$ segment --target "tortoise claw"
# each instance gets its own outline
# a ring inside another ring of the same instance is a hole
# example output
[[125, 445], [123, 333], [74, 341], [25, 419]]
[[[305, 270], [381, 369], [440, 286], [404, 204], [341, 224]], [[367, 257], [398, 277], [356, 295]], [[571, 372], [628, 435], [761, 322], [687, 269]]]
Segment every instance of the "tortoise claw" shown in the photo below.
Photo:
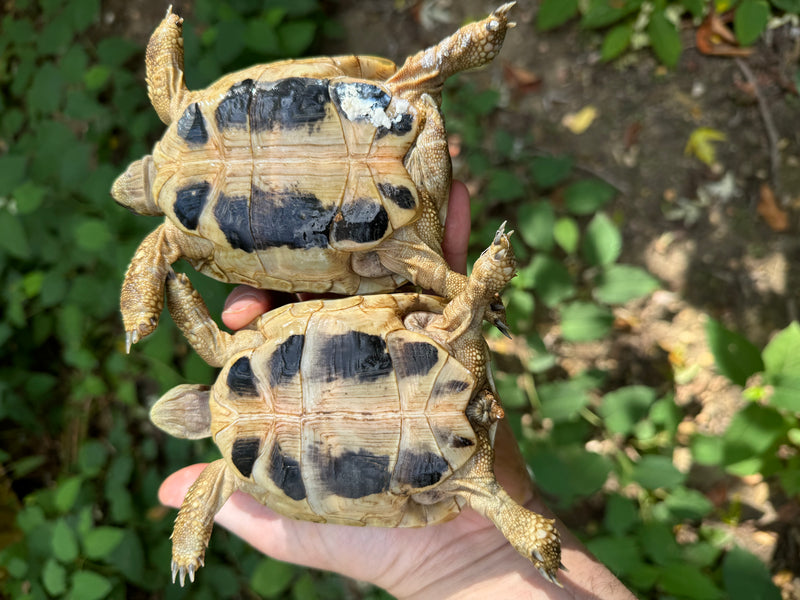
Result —
[[131, 349], [132, 345], [138, 342], [140, 338], [137, 329], [132, 331], [127, 331], [125, 335], [126, 341], [126, 354], [129, 354]]
[[496, 318], [493, 323], [496, 328], [508, 339], [512, 339], [509, 328], [506, 323], [499, 318]]

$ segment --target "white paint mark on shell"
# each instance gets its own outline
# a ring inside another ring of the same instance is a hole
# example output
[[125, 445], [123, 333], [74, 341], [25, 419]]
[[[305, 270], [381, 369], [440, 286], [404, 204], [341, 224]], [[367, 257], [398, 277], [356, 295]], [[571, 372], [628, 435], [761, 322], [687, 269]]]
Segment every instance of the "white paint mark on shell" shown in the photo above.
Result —
[[346, 116], [349, 120], [354, 121], [361, 119], [366, 119], [376, 128], [380, 127], [391, 128], [391, 121], [376, 99], [366, 98], [360, 95], [357, 86], [340, 86], [338, 91], [340, 105]]

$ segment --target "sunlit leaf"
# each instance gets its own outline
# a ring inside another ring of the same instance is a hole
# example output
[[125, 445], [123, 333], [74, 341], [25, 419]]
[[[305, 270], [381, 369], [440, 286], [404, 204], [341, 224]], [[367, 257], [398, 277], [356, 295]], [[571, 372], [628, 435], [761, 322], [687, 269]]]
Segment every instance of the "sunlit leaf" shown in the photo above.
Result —
[[750, 376], [765, 369], [760, 353], [756, 347], [745, 338], [739, 334], [726, 329], [723, 325], [714, 319], [708, 318], [706, 325], [706, 334], [711, 351], [714, 357], [717, 370], [737, 385], [744, 386]]
[[593, 291], [595, 298], [600, 301], [609, 304], [622, 304], [631, 300], [645, 296], [659, 287], [658, 281], [642, 268], [630, 265], [621, 265], [613, 264], [598, 274], [596, 282], [597, 286]]
[[605, 36], [601, 49], [601, 57], [604, 61], [608, 61], [617, 57], [627, 49], [630, 43], [633, 32], [633, 26], [629, 23], [614, 26]]
[[564, 192], [565, 203], [568, 211], [576, 215], [585, 215], [593, 213], [606, 204], [614, 197], [616, 190], [610, 185], [605, 182], [598, 179], [584, 179], [571, 184], [567, 187]]
[[614, 319], [610, 310], [592, 303], [580, 302], [575, 302], [566, 306], [561, 310], [562, 326], [562, 335], [565, 340], [574, 342], [589, 341], [602, 338], [611, 330]]
[[536, 23], [538, 30], [545, 31], [554, 28], [564, 23], [578, 13], [578, 0], [542, 0], [538, 11]]
[[716, 161], [716, 150], [712, 142], [725, 141], [728, 137], [722, 132], [711, 128], [701, 127], [696, 129], [691, 133], [684, 150], [686, 155], [693, 155], [706, 164], [712, 166]]
[[673, 68], [677, 65], [679, 59], [682, 51], [682, 44], [679, 33], [673, 23], [668, 19], [663, 11], [656, 11], [651, 16], [647, 27], [647, 31], [654, 51], [659, 60], [668, 67]]
[[742, 0], [741, 4], [737, 7], [734, 16], [734, 30], [737, 39], [742, 46], [748, 46], [752, 44], [761, 36], [767, 25], [770, 15], [770, 11], [769, 6], [765, 0]]
[[609, 266], [620, 256], [622, 245], [622, 239], [619, 230], [609, 218], [604, 213], [597, 213], [587, 227], [581, 246], [582, 253], [588, 264], [595, 266]]
[[532, 248], [548, 251], [553, 247], [553, 232], [555, 220], [555, 213], [549, 202], [541, 201], [540, 202], [526, 203], [521, 205], [518, 211], [518, 222], [519, 232], [524, 241]]
[[738, 547], [733, 547], [725, 556], [722, 566], [722, 572], [726, 595], [729, 600], [749, 600], [755, 598], [762, 600], [781, 600], [781, 593], [773, 582], [769, 571], [765, 564], [756, 556]]

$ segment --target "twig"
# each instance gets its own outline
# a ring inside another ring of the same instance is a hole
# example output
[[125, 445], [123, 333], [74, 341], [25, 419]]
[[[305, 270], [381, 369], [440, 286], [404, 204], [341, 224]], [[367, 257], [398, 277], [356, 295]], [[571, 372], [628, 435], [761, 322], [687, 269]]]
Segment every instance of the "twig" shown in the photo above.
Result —
[[737, 56], [734, 60], [752, 87], [756, 96], [760, 112], [767, 134], [769, 145], [771, 172], [771, 178], [773, 189], [777, 198], [780, 198], [780, 159], [778, 147], [779, 140], [772, 116], [765, 98], [752, 71], [746, 63]]

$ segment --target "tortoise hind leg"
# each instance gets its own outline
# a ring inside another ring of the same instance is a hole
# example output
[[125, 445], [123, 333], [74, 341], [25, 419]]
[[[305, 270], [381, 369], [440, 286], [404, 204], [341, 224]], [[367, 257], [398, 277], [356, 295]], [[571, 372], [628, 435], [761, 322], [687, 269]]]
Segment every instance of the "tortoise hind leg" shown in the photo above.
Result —
[[477, 451], [466, 465], [443, 484], [443, 488], [463, 498], [472, 509], [490, 519], [516, 550], [534, 565], [546, 579], [560, 586], [557, 577], [557, 569], [562, 568], [560, 538], [553, 519], [549, 519], [525, 508], [512, 499], [496, 480], [493, 470], [494, 453], [489, 440], [488, 432], [482, 425], [475, 425], [478, 442]]
[[165, 17], [151, 36], [146, 51], [146, 78], [148, 94], [152, 104], [162, 122], [168, 125], [174, 120], [188, 90], [184, 80], [184, 56], [182, 32], [183, 19], [173, 13], [170, 4]]
[[235, 478], [229, 471], [224, 459], [220, 459], [208, 465], [187, 492], [175, 521], [172, 537], [172, 574], [173, 584], [178, 576], [182, 587], [188, 574], [190, 581], [194, 581], [194, 575], [198, 568], [203, 565], [205, 550], [208, 544], [213, 526], [214, 517], [237, 487]]
[[516, 25], [507, 21], [507, 14], [516, 3], [510, 2], [500, 7], [483, 20], [466, 25], [438, 44], [409, 57], [402, 66], [386, 83], [395, 92], [412, 97], [417, 94], [429, 93], [435, 97], [439, 96], [444, 82], [447, 78], [461, 71], [481, 66], [491, 61], [498, 53], [504, 41], [506, 30]]

